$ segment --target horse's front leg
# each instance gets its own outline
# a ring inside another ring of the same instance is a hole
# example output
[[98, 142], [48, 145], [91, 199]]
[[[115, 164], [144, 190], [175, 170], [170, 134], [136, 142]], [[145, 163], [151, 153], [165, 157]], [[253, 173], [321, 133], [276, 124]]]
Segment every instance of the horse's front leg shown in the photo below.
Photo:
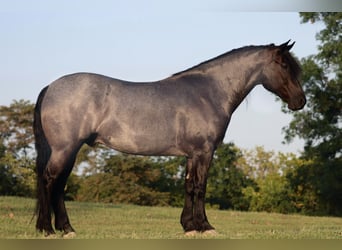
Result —
[[205, 210], [205, 201], [206, 187], [209, 167], [212, 159], [212, 153], [208, 154], [203, 154], [199, 156], [196, 163], [198, 163], [194, 167], [194, 197], [195, 201], [193, 222], [197, 231], [201, 232], [212, 231], [214, 230], [214, 227], [210, 225], [207, 218]]
[[190, 235], [195, 231], [202, 232], [209, 231], [215, 229], [209, 223], [205, 211], [205, 201], [206, 185], [209, 166], [212, 159], [212, 154], [206, 154], [196, 155], [188, 159], [187, 163], [185, 181], [185, 201], [183, 211], [181, 217], [181, 223], [183, 227], [185, 232]]
[[193, 171], [192, 165], [193, 166], [191, 158], [187, 158], [187, 162], [185, 180], [185, 198], [183, 210], [181, 216], [181, 221], [180, 221], [183, 228], [186, 233], [194, 232], [195, 231], [195, 227], [193, 223], [193, 216], [194, 196], [194, 190], [193, 175], [192, 171]]

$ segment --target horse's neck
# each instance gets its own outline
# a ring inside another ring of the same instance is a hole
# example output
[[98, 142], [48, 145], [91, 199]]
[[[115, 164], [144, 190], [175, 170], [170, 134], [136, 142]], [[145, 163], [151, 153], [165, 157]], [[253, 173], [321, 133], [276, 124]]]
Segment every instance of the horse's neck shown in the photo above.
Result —
[[215, 81], [226, 95], [227, 98], [224, 109], [225, 108], [228, 114], [232, 114], [239, 105], [243, 100], [256, 85], [260, 83], [262, 71], [264, 67], [267, 62], [264, 57], [261, 56], [256, 53], [252, 53], [245, 56], [236, 57], [231, 60], [228, 58], [221, 64], [214, 66], [207, 71], [216, 81]]

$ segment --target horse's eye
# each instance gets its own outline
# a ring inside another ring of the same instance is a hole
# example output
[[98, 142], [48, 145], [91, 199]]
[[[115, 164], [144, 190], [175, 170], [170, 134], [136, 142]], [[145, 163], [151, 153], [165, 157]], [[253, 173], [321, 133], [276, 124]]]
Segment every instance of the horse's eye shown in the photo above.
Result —
[[285, 63], [281, 63], [281, 67], [285, 69], [289, 68], [287, 67], [289, 66]]

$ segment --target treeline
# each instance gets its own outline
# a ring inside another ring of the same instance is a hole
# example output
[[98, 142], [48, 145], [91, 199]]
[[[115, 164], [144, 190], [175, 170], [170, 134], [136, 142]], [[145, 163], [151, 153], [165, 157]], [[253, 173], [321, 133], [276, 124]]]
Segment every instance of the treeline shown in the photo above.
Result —
[[[248, 211], [262, 211], [286, 213], [321, 214], [341, 215], [341, 204], [330, 204], [335, 209], [327, 209], [326, 202], [321, 196], [322, 192], [317, 187], [316, 182], [322, 175], [313, 176], [310, 172], [312, 162], [290, 153], [286, 154], [267, 151], [260, 147], [250, 150], [242, 150], [232, 143], [227, 143], [220, 146], [215, 153], [209, 175], [207, 190], [207, 204], [212, 207], [223, 209], [230, 209]], [[74, 171], [68, 180], [65, 198], [70, 200], [116, 203], [126, 203], [153, 206], [183, 206], [183, 188], [186, 160], [181, 157], [149, 157], [126, 155], [101, 147], [91, 148], [85, 145], [79, 153]], [[15, 101], [9, 106], [0, 106], [0, 195], [9, 195], [35, 197], [35, 162], [34, 139], [32, 135], [32, 120], [33, 104], [26, 100]], [[327, 188], [331, 183], [326, 183]]]

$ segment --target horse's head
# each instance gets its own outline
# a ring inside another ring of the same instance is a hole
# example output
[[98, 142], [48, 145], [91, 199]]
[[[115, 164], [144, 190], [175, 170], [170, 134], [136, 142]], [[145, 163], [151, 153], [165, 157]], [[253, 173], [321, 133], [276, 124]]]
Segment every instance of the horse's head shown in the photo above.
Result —
[[292, 110], [298, 110], [303, 108], [306, 102], [306, 99], [303, 90], [299, 81], [301, 70], [300, 66], [296, 60], [292, 57], [289, 51], [293, 46], [295, 42], [289, 45], [289, 41], [285, 43], [278, 46], [273, 45], [268, 48], [269, 56], [269, 61], [266, 65], [263, 71], [263, 85], [265, 88], [279, 96], [280, 98], [288, 104], [288, 108]]

